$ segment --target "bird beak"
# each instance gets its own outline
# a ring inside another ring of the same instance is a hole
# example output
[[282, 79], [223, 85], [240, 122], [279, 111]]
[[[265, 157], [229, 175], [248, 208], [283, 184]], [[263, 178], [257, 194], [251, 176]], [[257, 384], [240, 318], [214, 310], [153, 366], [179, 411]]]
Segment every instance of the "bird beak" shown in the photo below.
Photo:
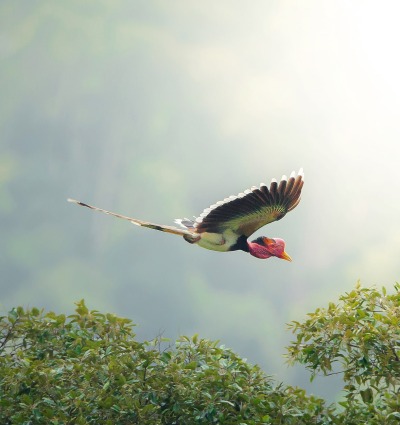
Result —
[[291, 262], [292, 260], [290, 256], [284, 251], [280, 257], [281, 258], [283, 259]]

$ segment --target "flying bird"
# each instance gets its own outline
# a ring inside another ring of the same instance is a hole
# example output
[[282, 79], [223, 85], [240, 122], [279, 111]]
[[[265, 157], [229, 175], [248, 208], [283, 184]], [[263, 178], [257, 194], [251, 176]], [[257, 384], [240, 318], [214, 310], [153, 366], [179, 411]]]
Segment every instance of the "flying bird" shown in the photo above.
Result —
[[285, 243], [283, 239], [261, 236], [250, 242], [247, 239], [260, 228], [268, 224], [281, 219], [299, 204], [301, 192], [304, 182], [304, 174], [302, 168], [297, 175], [293, 171], [289, 178], [284, 175], [279, 183], [273, 178], [269, 187], [263, 183], [258, 187], [254, 186], [235, 196], [231, 196], [206, 208], [198, 217], [193, 220], [185, 218], [174, 220], [181, 228], [165, 225], [160, 225], [122, 215], [89, 205], [73, 199], [67, 201], [126, 220], [136, 225], [181, 236], [188, 242], [210, 250], [225, 252], [240, 250], [247, 252], [256, 258], [265, 259], [274, 256], [291, 262], [291, 258], [285, 251]]

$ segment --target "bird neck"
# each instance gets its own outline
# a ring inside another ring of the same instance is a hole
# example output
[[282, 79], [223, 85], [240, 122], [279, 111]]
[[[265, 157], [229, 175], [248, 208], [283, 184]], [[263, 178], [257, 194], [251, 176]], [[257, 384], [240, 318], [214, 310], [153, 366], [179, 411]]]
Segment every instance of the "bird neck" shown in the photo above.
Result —
[[261, 245], [255, 242], [248, 242], [249, 252], [251, 255], [257, 258], [264, 259], [268, 258], [272, 256], [264, 245]]
[[229, 250], [231, 251], [240, 250], [247, 252], [249, 252], [249, 245], [247, 241], [247, 237], [245, 235], [241, 235], [236, 241], [230, 248]]

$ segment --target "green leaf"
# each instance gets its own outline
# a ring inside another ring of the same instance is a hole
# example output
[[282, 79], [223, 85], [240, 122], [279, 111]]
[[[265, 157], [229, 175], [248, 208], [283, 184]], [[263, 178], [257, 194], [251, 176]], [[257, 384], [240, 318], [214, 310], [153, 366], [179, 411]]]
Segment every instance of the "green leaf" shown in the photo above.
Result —
[[369, 403], [373, 402], [373, 392], [371, 388], [368, 388], [364, 390], [360, 390], [360, 394], [362, 399], [364, 403]]

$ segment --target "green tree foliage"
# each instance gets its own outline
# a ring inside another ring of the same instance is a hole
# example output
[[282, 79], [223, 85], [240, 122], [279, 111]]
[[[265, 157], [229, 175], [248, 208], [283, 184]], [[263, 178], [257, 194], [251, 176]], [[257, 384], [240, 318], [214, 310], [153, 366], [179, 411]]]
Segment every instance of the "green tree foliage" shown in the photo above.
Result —
[[77, 303], [76, 313], [68, 317], [50, 312], [46, 313], [37, 309], [25, 310], [21, 307], [11, 310], [8, 315], [1, 318], [0, 365], [0, 424], [9, 424], [212, 424], [323, 424], [325, 413], [323, 400], [306, 396], [303, 390], [277, 385], [256, 366], [252, 366], [229, 350], [216, 343], [196, 337], [179, 339], [174, 347], [164, 347], [160, 338], [150, 342], [137, 342], [131, 321], [111, 315], [88, 310], [83, 301]]
[[327, 309], [318, 309], [313, 313], [308, 315], [308, 319], [302, 323], [294, 322], [290, 325], [297, 338], [289, 348], [290, 361], [303, 363], [312, 373], [312, 379], [319, 372], [325, 375], [343, 373], [345, 400], [339, 403], [344, 409], [338, 416], [339, 423], [352, 424], [368, 423], [377, 425], [399, 423], [400, 417], [400, 285], [396, 283], [394, 294], [389, 295], [384, 287], [381, 291], [371, 288], [363, 288], [358, 284], [354, 290], [341, 297], [338, 304], [330, 303]]
[[328, 308], [318, 309], [302, 323], [292, 322], [290, 326], [297, 337], [288, 348], [290, 362], [304, 363], [314, 377], [318, 374], [343, 374], [345, 399], [337, 404], [327, 405], [321, 399], [306, 395], [303, 390], [276, 383], [256, 366], [252, 366], [232, 352], [215, 342], [193, 337], [181, 337], [174, 346], [167, 346], [163, 338], [142, 342], [136, 341], [131, 320], [88, 310], [83, 301], [78, 302], [75, 314], [68, 316], [31, 309], [15, 308], [0, 319], [0, 423], [9, 424], [234, 424], [303, 424], [388, 425], [400, 423], [400, 395], [400, 285], [396, 285], [394, 294], [358, 286], [353, 291], [341, 297], [339, 303], [330, 303]]

